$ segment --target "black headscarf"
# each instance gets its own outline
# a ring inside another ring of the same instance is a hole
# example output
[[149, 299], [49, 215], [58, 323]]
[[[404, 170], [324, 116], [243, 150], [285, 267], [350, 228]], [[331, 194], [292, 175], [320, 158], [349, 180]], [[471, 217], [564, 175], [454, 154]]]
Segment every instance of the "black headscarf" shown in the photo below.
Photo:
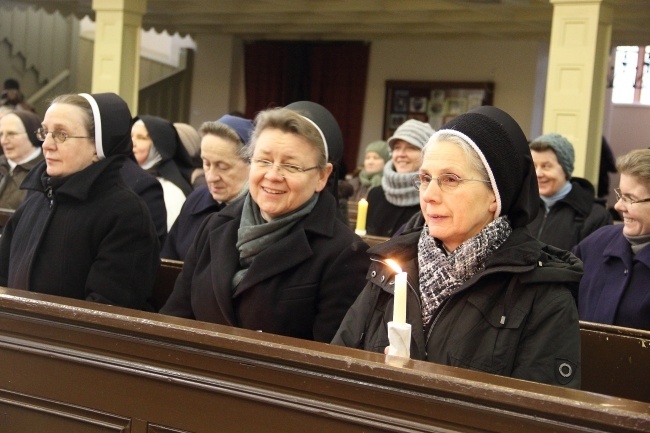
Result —
[[161, 156], [162, 160], [154, 168], [155, 172], [154, 175], [162, 177], [170, 181], [180, 188], [186, 196], [192, 192], [191, 181], [191, 174], [194, 168], [192, 164], [191, 159], [187, 151], [181, 142], [176, 129], [171, 122], [158, 116], [144, 115], [140, 115], [133, 120], [142, 120], [145, 125], [155, 147]]
[[42, 121], [39, 116], [31, 112], [30, 111], [19, 111], [15, 111], [11, 113], [19, 117], [26, 131], [28, 137], [30, 141], [35, 148], [41, 147], [42, 143], [36, 136], [36, 132], [41, 126]]
[[328, 179], [326, 187], [334, 196], [338, 200], [338, 171], [340, 167], [343, 155], [344, 146], [342, 133], [337, 121], [331, 113], [324, 107], [317, 103], [309, 101], [298, 101], [290, 104], [285, 107], [309, 119], [316, 124], [321, 131], [325, 139], [328, 153], [328, 162], [332, 163], [334, 168]]
[[103, 159], [110, 156], [119, 155], [123, 155], [127, 156], [132, 153], [132, 145], [130, 133], [131, 125], [131, 114], [127, 104], [121, 97], [114, 93], [109, 93], [87, 94], [83, 93], [79, 95], [83, 97], [90, 103], [93, 115], [95, 134], [95, 142], [98, 158]]
[[507, 216], [513, 228], [524, 227], [534, 219], [539, 209], [539, 191], [534, 166], [526, 137], [517, 122], [507, 113], [493, 106], [482, 106], [456, 117], [443, 126], [434, 136], [443, 133], [456, 132], [473, 142], [484, 157], [487, 164], [486, 169], [493, 175], [492, 184], [501, 200], [501, 211], [499, 216], [503, 215]]

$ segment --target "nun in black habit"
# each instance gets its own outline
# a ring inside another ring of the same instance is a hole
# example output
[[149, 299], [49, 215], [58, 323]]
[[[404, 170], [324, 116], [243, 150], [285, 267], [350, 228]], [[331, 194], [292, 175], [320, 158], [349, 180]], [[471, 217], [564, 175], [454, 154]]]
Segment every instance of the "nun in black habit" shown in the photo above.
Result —
[[141, 115], [136, 118], [132, 128], [133, 151], [137, 162], [145, 170], [157, 178], [162, 185], [167, 215], [167, 229], [169, 230], [178, 216], [186, 197], [192, 192], [191, 175], [194, 169], [191, 158], [181, 141], [173, 124], [167, 120], [156, 116], [146, 115]]
[[363, 286], [369, 260], [365, 252], [368, 246], [337, 217], [336, 197], [327, 190], [327, 182], [332, 170], [330, 150], [342, 143], [340, 130], [334, 118], [324, 107], [308, 103], [300, 105], [262, 111], [257, 116], [249, 150], [251, 161], [248, 194], [205, 219], [186, 255], [184, 265], [170, 297], [160, 312], [165, 314], [305, 339], [326, 342], [331, 340], [343, 317]]
[[0, 286], [139, 309], [148, 309], [147, 299], [151, 293], [159, 260], [158, 238], [147, 207], [143, 200], [124, 183], [120, 174], [123, 163], [133, 150], [130, 138], [131, 116], [127, 104], [116, 93], [63, 95], [56, 98], [49, 107], [37, 135], [43, 142], [44, 161], [32, 170], [21, 186], [29, 191], [27, 197], [6, 226], [0, 242]]

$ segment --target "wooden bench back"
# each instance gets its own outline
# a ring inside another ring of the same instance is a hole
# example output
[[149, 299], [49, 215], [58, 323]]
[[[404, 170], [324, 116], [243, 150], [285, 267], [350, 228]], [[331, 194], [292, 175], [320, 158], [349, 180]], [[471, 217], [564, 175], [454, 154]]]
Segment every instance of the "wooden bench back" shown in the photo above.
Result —
[[582, 376], [582, 390], [589, 391], [643, 401], [650, 403], [650, 331], [626, 328], [588, 322], [581, 322], [581, 354]]
[[646, 403], [502, 377], [474, 371], [410, 360], [404, 364], [383, 355], [307, 341], [74, 300], [0, 288], [0, 430], [15, 433], [42, 431], [107, 432], [284, 432], [479, 432], [619, 432], [650, 431], [650, 414]]
[[[623, 328], [587, 322], [581, 322], [582, 380], [582, 389], [602, 394], [650, 402], [650, 343], [650, 331]], [[176, 278], [182, 267], [182, 262], [167, 260], [163, 260], [158, 276], [154, 296], [161, 307], [173, 288]]]

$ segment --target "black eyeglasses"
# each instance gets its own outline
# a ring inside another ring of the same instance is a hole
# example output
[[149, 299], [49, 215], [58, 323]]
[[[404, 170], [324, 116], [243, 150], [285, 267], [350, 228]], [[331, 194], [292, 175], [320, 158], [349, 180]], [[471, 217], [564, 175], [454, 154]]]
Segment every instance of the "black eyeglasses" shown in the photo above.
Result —
[[36, 136], [40, 141], [44, 141], [48, 133], [52, 133], [51, 134], [54, 140], [57, 144], [61, 144], [65, 142], [69, 138], [92, 138], [88, 136], [72, 136], [63, 131], [57, 130], [53, 131], [49, 131], [42, 127], [35, 131]]
[[615, 188], [614, 191], [616, 195], [617, 199], [617, 201], [620, 200], [624, 202], [625, 204], [629, 205], [633, 205], [637, 203], [639, 203], [650, 202], [650, 198], [641, 199], [637, 200], [633, 200], [629, 197], [621, 193], [620, 188]]
[[319, 166], [315, 166], [306, 168], [291, 164], [275, 164], [269, 160], [261, 159], [252, 159], [252, 161], [257, 167], [262, 168], [267, 168], [277, 167], [279, 174], [284, 177], [283, 173], [294, 174], [304, 173], [311, 170], [319, 168]]
[[461, 178], [454, 174], [447, 173], [439, 175], [436, 179], [427, 174], [418, 174], [413, 177], [412, 181], [415, 188], [421, 191], [426, 190], [434, 178], [441, 190], [446, 191], [455, 190], [463, 181], [475, 181], [487, 183], [489, 184], [489, 181], [479, 179]]

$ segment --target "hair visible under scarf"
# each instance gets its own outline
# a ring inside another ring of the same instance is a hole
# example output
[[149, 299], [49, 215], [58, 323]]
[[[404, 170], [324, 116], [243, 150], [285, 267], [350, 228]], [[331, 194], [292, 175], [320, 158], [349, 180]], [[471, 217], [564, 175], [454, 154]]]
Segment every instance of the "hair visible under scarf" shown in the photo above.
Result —
[[442, 304], [453, 295], [456, 290], [478, 272], [484, 268], [486, 258], [501, 246], [511, 234], [512, 229], [506, 217], [501, 216], [488, 224], [476, 235], [462, 243], [453, 251], [447, 254], [437, 240], [430, 235], [426, 224], [423, 228], [418, 244], [419, 281], [423, 323], [426, 328]]
[[419, 192], [412, 183], [412, 179], [416, 172], [402, 173], [398, 173], [394, 170], [392, 160], [387, 162], [385, 166], [381, 184], [387, 201], [395, 206], [404, 207], [413, 206], [419, 204]]

